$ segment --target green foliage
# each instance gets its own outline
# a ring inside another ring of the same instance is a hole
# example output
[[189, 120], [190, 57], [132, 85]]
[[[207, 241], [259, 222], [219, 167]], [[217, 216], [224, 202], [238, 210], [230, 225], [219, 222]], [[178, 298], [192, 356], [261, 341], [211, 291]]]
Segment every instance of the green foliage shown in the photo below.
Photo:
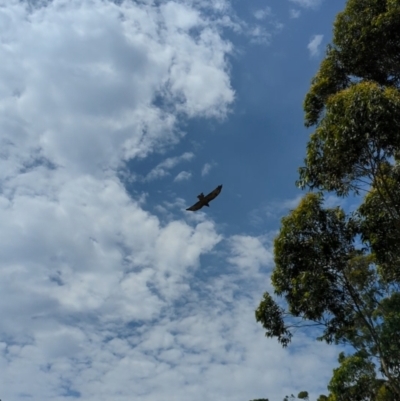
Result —
[[369, 179], [378, 172], [373, 170], [382, 161], [393, 154], [394, 150], [399, 148], [400, 134], [399, 125], [400, 95], [398, 89], [400, 82], [400, 0], [349, 0], [344, 11], [337, 16], [334, 28], [333, 44], [328, 47], [327, 54], [314, 78], [309, 92], [306, 96], [304, 104], [306, 126], [318, 126], [310, 139], [304, 167], [300, 169], [299, 186], [334, 191], [340, 196], [359, 189], [360, 180]]
[[[346, 220], [344, 212], [338, 208], [325, 210], [322, 206], [322, 196], [317, 194], [307, 194], [296, 209], [288, 216], [282, 219], [282, 226], [279, 234], [276, 238], [274, 244], [275, 261], [276, 267], [272, 275], [272, 281], [277, 295], [284, 296], [289, 306], [288, 312], [293, 316], [314, 321], [323, 321], [326, 327], [323, 336], [329, 343], [333, 341], [346, 330], [349, 332], [353, 330], [357, 317], [351, 302], [351, 297], [348, 290], [343, 284], [347, 278], [344, 273], [354, 270], [354, 264], [349, 263], [361, 252], [356, 250], [353, 244], [353, 239], [357, 228], [352, 221]], [[261, 321], [269, 336], [277, 332], [275, 328], [279, 328], [279, 334], [284, 333], [284, 341], [291, 338], [288, 328], [283, 323], [284, 312], [281, 308], [278, 313], [271, 313], [276, 305], [268, 294], [264, 294], [264, 299], [268, 299], [269, 303], [262, 303], [257, 311], [257, 320]], [[281, 337], [277, 334], [278, 340], [282, 342]], [[260, 316], [269, 317], [261, 320]], [[276, 316], [275, 321], [271, 316]]]
[[338, 52], [330, 46], [328, 48], [326, 57], [322, 62], [319, 71], [312, 81], [312, 86], [304, 101], [304, 107], [306, 114], [305, 121], [305, 125], [309, 127], [317, 123], [324, 108], [324, 105], [331, 95], [336, 93], [339, 91], [348, 87], [350, 83], [350, 79], [347, 77], [346, 72], [342, 66], [340, 61]]
[[352, 355], [346, 356], [342, 352], [338, 358], [340, 365], [338, 368], [334, 369], [333, 376], [328, 386], [330, 393], [329, 397], [321, 395], [319, 401], [395, 401], [398, 399], [395, 393], [389, 386], [387, 381], [376, 378], [376, 368], [371, 359], [365, 351], [361, 350]]
[[382, 357], [387, 361], [387, 367], [390, 371], [392, 376], [398, 381], [400, 381], [400, 294], [398, 291], [382, 301], [380, 308], [377, 309], [375, 313], [375, 318], [380, 318], [383, 323], [379, 326], [379, 330], [378, 332], [381, 348]]
[[313, 80], [311, 88], [305, 100], [304, 106], [306, 113], [306, 126], [316, 125], [323, 114], [324, 106], [331, 95], [339, 92], [354, 83], [365, 80], [375, 82], [383, 86], [397, 86], [400, 82], [400, 21], [398, 17], [400, 8], [400, 2], [396, 0], [349, 0], [344, 11], [338, 14], [334, 26], [333, 44], [328, 47], [326, 58], [321, 64], [319, 71]]
[[363, 79], [375, 81], [381, 85], [397, 85], [400, 81], [400, 21], [399, 17], [400, 5], [399, 0], [349, 0], [344, 11], [337, 16], [334, 26], [334, 33], [333, 42], [340, 55], [340, 60], [349, 76], [354, 76]]
[[379, 175], [376, 169], [383, 160], [393, 156], [396, 149], [400, 149], [400, 96], [400, 92], [394, 88], [383, 88], [373, 82], [361, 82], [330, 96], [326, 103], [326, 112], [315, 132], [312, 135], [307, 147], [306, 167], [300, 168], [300, 176], [299, 185], [331, 191], [335, 191], [339, 196], [347, 195], [350, 190], [357, 191], [362, 183], [373, 175]]
[[375, 181], [370, 191], [366, 196], [363, 203], [358, 210], [358, 215], [360, 219], [360, 230], [363, 241], [370, 244], [372, 250], [376, 256], [377, 262], [380, 266], [380, 270], [383, 276], [388, 280], [394, 281], [399, 281], [400, 277], [400, 273], [397, 268], [400, 258], [400, 249], [398, 245], [400, 242], [400, 212], [399, 208], [400, 204], [400, 171], [397, 164], [393, 167], [386, 163], [382, 163], [380, 176]]
[[293, 394], [290, 395], [292, 396], [285, 396], [283, 400], [284, 401], [293, 401], [295, 398]]
[[297, 396], [298, 399], [302, 399], [307, 401], [309, 400], [309, 396], [307, 391], [301, 391]]
[[284, 312], [283, 308], [279, 307], [276, 303], [268, 293], [264, 293], [263, 298], [261, 302], [255, 313], [257, 322], [261, 322], [266, 331], [265, 335], [268, 337], [277, 337], [279, 342], [285, 347], [287, 346], [291, 339], [292, 335], [289, 330], [285, 327], [284, 318]]
[[269, 399], [263, 398], [262, 399], [258, 399], [250, 400], [251, 401], [269, 401]]
[[[275, 295], [284, 299], [279, 303], [266, 292], [256, 312], [256, 318], [263, 326], [268, 337], [276, 337], [283, 346], [287, 346], [291, 340], [294, 328], [304, 325], [314, 325], [322, 330], [318, 339], [331, 343], [346, 343], [354, 347], [354, 354], [339, 357], [339, 366], [334, 372], [328, 387], [330, 394], [320, 396], [317, 401], [391, 401], [400, 400], [400, 134], [400, 0], [348, 0], [344, 11], [338, 14], [334, 26], [333, 40], [305, 98], [304, 105], [306, 126], [315, 128], [309, 140], [304, 166], [300, 168], [298, 186], [320, 192], [306, 194], [298, 206], [282, 219], [281, 227], [274, 243], [275, 268], [272, 277]], [[332, 208], [324, 207], [324, 192], [332, 192], [341, 197], [365, 191], [365, 196], [357, 210], [348, 216], [340, 207]], [[302, 391], [297, 398], [304, 399], [309, 395]]]
[[[292, 335], [291, 330], [296, 324], [287, 316], [315, 322], [324, 329], [319, 339], [329, 342], [347, 343], [364, 352], [367, 358], [379, 358], [381, 362], [380, 368], [388, 378], [396, 383], [400, 380], [400, 296], [398, 292], [398, 286], [385, 280], [376, 265], [376, 257], [365, 248], [356, 247], [356, 238], [360, 231], [359, 220], [347, 217], [341, 208], [323, 208], [323, 195], [310, 193], [305, 196], [296, 209], [283, 219], [280, 231], [274, 242], [275, 268], [271, 278], [276, 295], [284, 297], [288, 306], [287, 311], [276, 303], [270, 294], [266, 293], [256, 312], [256, 318], [266, 330], [266, 336], [275, 337], [285, 346], [290, 342]], [[362, 365], [352, 364], [358, 369]]]
[[[308, 401], [309, 399], [308, 392], [306, 391], [302, 391], [298, 394], [297, 399], [300, 399]], [[295, 400], [295, 396], [293, 394], [290, 396], [285, 396], [283, 400], [284, 401], [290, 401]], [[249, 400], [252, 401], [268, 401], [270, 400], [263, 398], [264, 399], [259, 399]]]
[[391, 390], [389, 386], [385, 384], [383, 384], [379, 389], [376, 395], [376, 397], [375, 401], [397, 401], [398, 398], [397, 398], [395, 393]]
[[327, 387], [334, 397], [334, 399], [338, 399], [358, 401], [373, 401], [376, 397], [377, 392], [382, 384], [376, 377], [375, 366], [368, 357], [367, 353], [363, 351], [359, 351], [353, 355], [346, 357], [342, 352], [339, 356], [340, 367], [334, 370], [333, 377]]

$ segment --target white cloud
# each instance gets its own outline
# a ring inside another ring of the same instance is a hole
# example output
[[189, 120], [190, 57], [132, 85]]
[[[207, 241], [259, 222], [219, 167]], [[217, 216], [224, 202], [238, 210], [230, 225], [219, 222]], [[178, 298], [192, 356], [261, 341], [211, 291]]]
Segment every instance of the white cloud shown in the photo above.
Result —
[[272, 8], [267, 6], [263, 8], [255, 10], [253, 13], [254, 18], [258, 21], [260, 21], [255, 24], [243, 24], [245, 32], [250, 38], [251, 43], [258, 44], [270, 44], [273, 35], [278, 33], [282, 30], [284, 26], [276, 17], [272, 12]]
[[295, 19], [300, 17], [301, 13], [301, 11], [296, 9], [290, 9], [289, 12], [290, 18]]
[[255, 25], [248, 29], [248, 34], [250, 37], [251, 43], [258, 44], [269, 44], [271, 40], [272, 36], [272, 34], [262, 26], [260, 25]]
[[202, 169], [201, 174], [203, 177], [207, 175], [211, 170], [214, 166], [216, 164], [212, 163], [205, 163]]
[[246, 235], [235, 235], [230, 238], [230, 243], [232, 256], [229, 257], [228, 261], [242, 269], [246, 270], [245, 274], [248, 274], [250, 270], [253, 274], [253, 278], [258, 272], [260, 266], [267, 265], [271, 266], [273, 262], [272, 252], [266, 249], [261, 238], [254, 237]]
[[[116, 172], [128, 159], [141, 158], [176, 142], [183, 136], [177, 127], [180, 117], [224, 118], [234, 98], [226, 59], [233, 46], [221, 37], [221, 14], [228, 10], [227, 1], [208, 2], [208, 14], [203, 13], [196, 2], [115, 2], [104, 0], [56, 0], [39, 4], [10, 0], [0, 10], [0, 140], [1, 144], [0, 173], [0, 294], [0, 378], [1, 398], [19, 401], [24, 399], [64, 401], [79, 396], [86, 401], [133, 400], [153, 401], [163, 399], [200, 401], [206, 398], [235, 401], [265, 396], [277, 398], [304, 385], [306, 373], [312, 376], [313, 390], [318, 391], [329, 375], [335, 350], [302, 337], [302, 353], [295, 357], [264, 338], [253, 312], [266, 286], [258, 270], [270, 266], [270, 247], [260, 238], [239, 235], [224, 242], [215, 223], [204, 215], [188, 215], [187, 220], [175, 218], [165, 222], [145, 210], [146, 196], [127, 193]], [[191, 155], [166, 159], [161, 167], [165, 172]], [[290, 370], [301, 372], [307, 355], [307, 371], [291, 379]], [[179, 199], [168, 210], [182, 206], [183, 200]]]
[[307, 46], [307, 47], [309, 50], [311, 56], [313, 57], [318, 55], [320, 50], [320, 46], [322, 42], [324, 35], [314, 35], [311, 39]]
[[306, 8], [316, 8], [321, 5], [324, 0], [290, 0], [291, 2], [296, 4], [301, 7]]
[[[171, 2], [156, 7], [125, 1], [119, 6], [110, 1], [64, 1], [58, 0], [29, 14], [27, 3], [14, 2], [1, 10], [7, 23], [1, 25], [5, 44], [0, 50], [2, 60], [7, 60], [0, 66], [0, 74], [5, 82], [2, 86], [2, 112], [9, 117], [1, 122], [5, 152], [11, 156], [3, 175], [16, 173], [21, 166], [35, 161], [39, 156], [67, 169], [92, 174], [117, 166], [125, 159], [145, 156], [154, 149], [177, 140], [175, 111], [191, 116], [224, 117], [234, 97], [227, 72], [226, 55], [231, 51], [231, 44], [222, 40], [216, 29], [200, 16], [199, 12], [183, 4]], [[164, 110], [155, 106], [153, 100], [158, 93], [170, 107]], [[200, 36], [194, 39], [188, 32], [196, 27]], [[202, 90], [207, 83], [209, 90]]]
[[174, 181], [178, 182], [182, 181], [186, 181], [190, 179], [192, 175], [190, 172], [185, 171], [181, 171], [174, 179]]
[[190, 152], [186, 152], [180, 156], [167, 158], [167, 159], [160, 163], [146, 175], [145, 180], [150, 181], [155, 179], [160, 178], [170, 174], [168, 170], [173, 168], [183, 161], [188, 161], [193, 160], [194, 154]]
[[[76, 391], [98, 399], [106, 394], [117, 400], [118, 391], [109, 379], [122, 359], [128, 362], [132, 345], [118, 339], [132, 321], [139, 325], [157, 318], [189, 289], [187, 280], [198, 267], [200, 254], [209, 252], [221, 240], [212, 223], [206, 221], [190, 226], [181, 220], [162, 225], [158, 218], [142, 210], [143, 197], [134, 202], [116, 176], [116, 169], [130, 158], [141, 157], [178, 140], [182, 134], [175, 127], [178, 114], [223, 118], [235, 95], [230, 85], [226, 57], [232, 46], [222, 39], [217, 29], [194, 8], [187, 5], [171, 2], [158, 6], [127, 2], [117, 5], [110, 1], [69, 1], [57, 0], [36, 8], [19, 1], [8, 2], [0, 11], [2, 45], [0, 49], [0, 130], [2, 143], [0, 213], [2, 219], [0, 281], [2, 296], [0, 302], [1, 336], [2, 398], [15, 399], [30, 395], [35, 399], [63, 399]], [[190, 152], [175, 159], [167, 159], [159, 168], [170, 169], [178, 162], [193, 158]], [[163, 109], [152, 102], [159, 95], [169, 107]], [[197, 90], [212, 81], [211, 91]], [[141, 364], [144, 354], [128, 363]], [[101, 392], [99, 384], [103, 378], [108, 385]], [[195, 28], [200, 36], [192, 37], [188, 32]], [[89, 363], [87, 368], [78, 367], [85, 361]]]
[[256, 10], [253, 14], [256, 19], [258, 20], [262, 20], [266, 18], [271, 15], [271, 8], [269, 7], [264, 7], [266, 8]]

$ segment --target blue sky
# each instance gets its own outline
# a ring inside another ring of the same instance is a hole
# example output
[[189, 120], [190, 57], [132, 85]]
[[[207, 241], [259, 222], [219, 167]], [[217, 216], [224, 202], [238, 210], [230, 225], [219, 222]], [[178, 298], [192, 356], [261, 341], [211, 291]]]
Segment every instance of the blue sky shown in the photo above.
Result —
[[[0, 255], [0, 398], [4, 401], [34, 400], [141, 401], [197, 400], [242, 401], [265, 397], [273, 401], [306, 388], [314, 399], [325, 390], [340, 349], [316, 342], [311, 332], [298, 332], [292, 344], [285, 350], [273, 339], [266, 339], [253, 314], [264, 292], [272, 290], [269, 277], [273, 268], [272, 241], [279, 228], [279, 219], [297, 204], [301, 192], [294, 186], [310, 132], [303, 127], [302, 101], [331, 37], [333, 20], [346, 1], [310, 0], [232, 1], [187, 0], [157, 1], [65, 0], [43, 1], [0, 0], [0, 189]], [[200, 192], [206, 193], [223, 183], [222, 193], [206, 210], [195, 213], [185, 212]], [[341, 203], [331, 196], [330, 204]]]

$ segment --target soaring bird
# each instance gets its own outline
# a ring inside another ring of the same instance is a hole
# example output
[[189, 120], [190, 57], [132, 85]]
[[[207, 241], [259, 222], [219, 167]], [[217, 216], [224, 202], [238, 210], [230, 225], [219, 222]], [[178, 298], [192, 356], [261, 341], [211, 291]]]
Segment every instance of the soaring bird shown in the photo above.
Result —
[[199, 201], [190, 207], [185, 210], [191, 211], [195, 211], [199, 210], [204, 206], [210, 207], [209, 206], [209, 202], [216, 198], [220, 193], [222, 189], [222, 185], [219, 185], [219, 186], [207, 195], [205, 197], [203, 193], [201, 193], [198, 197]]

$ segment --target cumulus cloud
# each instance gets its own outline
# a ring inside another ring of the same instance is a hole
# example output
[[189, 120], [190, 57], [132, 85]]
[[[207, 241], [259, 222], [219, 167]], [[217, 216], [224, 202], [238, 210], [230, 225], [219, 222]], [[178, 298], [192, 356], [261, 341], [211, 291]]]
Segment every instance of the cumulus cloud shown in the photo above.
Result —
[[[94, 174], [105, 169], [116, 168], [123, 160], [145, 156], [156, 148], [178, 139], [175, 127], [177, 112], [192, 116], [224, 117], [234, 97], [227, 72], [226, 55], [231, 51], [231, 45], [222, 39], [216, 30], [205, 21], [197, 10], [174, 2], [164, 3], [157, 7], [125, 1], [119, 6], [110, 1], [66, 1], [58, 0], [29, 13], [27, 3], [11, 2], [2, 12], [5, 22], [2, 27], [5, 44], [1, 49], [2, 64], [0, 73], [7, 82], [2, 87], [2, 111], [9, 117], [2, 122], [4, 150], [10, 156], [7, 170], [2, 174], [13, 174], [24, 165], [35, 163], [40, 157], [69, 170]], [[156, 96], [162, 96], [168, 108], [162, 109], [153, 103]], [[199, 35], [196, 39], [188, 33], [199, 27]]]
[[201, 174], [203, 177], [207, 175], [211, 170], [214, 166], [214, 163], [205, 163], [201, 171]]
[[295, 19], [300, 17], [301, 13], [301, 11], [296, 9], [290, 9], [289, 12], [290, 18]]
[[163, 177], [170, 174], [168, 170], [169, 170], [176, 166], [183, 161], [188, 161], [193, 160], [194, 154], [190, 152], [186, 152], [180, 156], [167, 158], [167, 159], [160, 163], [146, 175], [145, 180], [150, 181], [159, 178]]
[[249, 37], [251, 43], [256, 44], [262, 45], [266, 45], [270, 44], [272, 39], [274, 35], [278, 34], [282, 29], [283, 25], [277, 18], [272, 11], [271, 7], [268, 6], [263, 8], [257, 9], [252, 12], [253, 16], [258, 22], [252, 23], [241, 21], [240, 24], [240, 31], [245, 35]]
[[324, 35], [314, 35], [311, 39], [307, 46], [311, 56], [314, 57], [318, 55], [320, 51], [320, 46], [322, 42]]
[[266, 18], [271, 15], [271, 11], [272, 12], [270, 7], [264, 7], [266, 8], [256, 10], [253, 14], [254, 16], [257, 20], [262, 20]]
[[174, 181], [178, 182], [182, 181], [186, 181], [190, 179], [192, 175], [190, 172], [185, 171], [181, 171], [174, 179]]
[[[162, 224], [159, 219], [142, 209], [143, 199], [134, 200], [117, 177], [117, 170], [127, 160], [146, 157], [150, 153], [176, 142], [183, 135], [176, 127], [179, 115], [224, 118], [234, 97], [229, 78], [226, 58], [232, 46], [221, 38], [218, 29], [193, 6], [175, 2], [163, 3], [157, 7], [144, 3], [101, 1], [55, 1], [33, 5], [27, 2], [11, 1], [0, 9], [0, 35], [2, 39], [0, 74], [1, 191], [0, 214], [2, 219], [0, 281], [2, 295], [0, 303], [1, 331], [0, 358], [2, 369], [2, 398], [17, 399], [30, 396], [34, 399], [61, 399], [80, 394], [89, 399], [107, 395], [114, 400], [124, 385], [118, 390], [111, 377], [122, 359], [144, 369], [146, 363], [144, 355], [130, 359], [128, 350], [134, 346], [119, 339], [125, 333], [161, 317], [170, 306], [189, 290], [188, 278], [198, 268], [200, 255], [209, 252], [220, 240], [213, 223], [205, 221], [192, 225], [180, 220]], [[166, 171], [178, 163], [193, 157], [190, 152], [179, 157], [168, 159], [158, 166], [158, 171]], [[107, 374], [111, 378], [103, 391], [97, 386]], [[89, 364], [80, 375], [80, 363]], [[201, 88], [212, 82], [207, 93]], [[163, 107], [156, 102], [161, 96]]]
[[306, 8], [316, 8], [325, 0], [290, 0], [291, 2], [296, 4], [301, 7]]
[[251, 39], [251, 43], [258, 44], [269, 44], [271, 40], [272, 36], [272, 34], [262, 26], [260, 25], [256, 25], [249, 28], [248, 33]]
[[262, 238], [245, 235], [235, 235], [230, 238], [231, 254], [229, 258], [229, 262], [237, 266], [241, 269], [245, 269], [247, 275], [251, 269], [254, 277], [261, 266], [265, 265], [272, 266], [273, 259], [272, 254], [268, 248], [267, 250], [263, 243]]

